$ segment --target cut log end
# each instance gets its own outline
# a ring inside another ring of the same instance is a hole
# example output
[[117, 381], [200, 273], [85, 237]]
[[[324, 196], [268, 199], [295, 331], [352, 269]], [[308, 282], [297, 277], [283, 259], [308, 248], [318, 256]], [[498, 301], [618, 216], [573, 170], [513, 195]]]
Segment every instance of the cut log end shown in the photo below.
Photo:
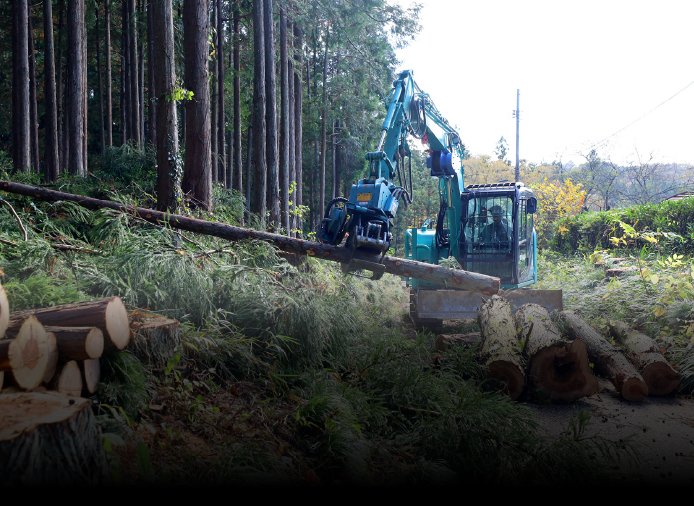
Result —
[[86, 360], [81, 364], [84, 382], [84, 387], [87, 393], [91, 395], [95, 393], [97, 389], [97, 386], [100, 380], [100, 359], [89, 359], [91, 360]]
[[561, 342], [544, 348], [537, 352], [530, 360], [529, 371], [530, 380], [539, 388], [543, 390], [551, 400], [566, 402], [572, 402], [581, 398], [592, 395], [598, 391], [598, 383], [589, 366], [585, 344], [582, 340], [578, 339], [570, 342]]
[[630, 378], [622, 385], [621, 394], [626, 400], [634, 402], [641, 402], [649, 395], [649, 389], [645, 382], [637, 378]]
[[681, 375], [672, 369], [668, 363], [662, 362], [654, 362], [644, 368], [641, 374], [645, 382], [648, 386], [648, 390], [651, 395], [666, 395], [671, 393], [679, 386], [681, 379]]
[[90, 359], [97, 359], [102, 356], [103, 351], [104, 347], [104, 339], [103, 332], [97, 327], [93, 327], [87, 336], [85, 344], [85, 350]]
[[46, 369], [44, 373], [42, 380], [43, 383], [48, 383], [53, 377], [56, 371], [58, 363], [59, 356], [56, 335], [52, 332], [47, 332], [47, 336], [49, 356]]
[[[49, 361], [49, 351], [48, 336], [43, 326], [35, 317], [30, 316], [23, 323], [13, 343], [17, 345], [10, 348], [10, 362], [14, 364], [11, 370], [16, 384], [23, 389], [32, 390], [41, 384]], [[21, 363], [21, 367], [16, 365]]]
[[10, 315], [8, 299], [4, 288], [0, 283], [0, 338], [2, 338], [9, 325], [9, 315]]
[[105, 319], [106, 321], [106, 330], [112, 344], [119, 350], [123, 350], [129, 343], [131, 334], [129, 320], [127, 310], [120, 297], [115, 297], [109, 303], [106, 309]]
[[488, 364], [489, 372], [489, 376], [498, 380], [505, 384], [503, 391], [508, 394], [511, 400], [516, 400], [522, 394], [525, 382], [525, 377], [523, 372], [515, 363], [504, 361], [496, 361]]

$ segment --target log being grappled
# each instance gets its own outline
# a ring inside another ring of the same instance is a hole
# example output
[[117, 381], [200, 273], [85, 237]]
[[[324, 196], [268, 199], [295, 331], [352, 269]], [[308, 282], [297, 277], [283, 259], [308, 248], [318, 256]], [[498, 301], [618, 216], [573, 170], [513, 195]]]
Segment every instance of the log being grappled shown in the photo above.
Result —
[[495, 295], [481, 305], [478, 311], [478, 321], [481, 329], [482, 341], [480, 352], [481, 362], [489, 368], [489, 375], [505, 383], [510, 399], [515, 400], [520, 396], [524, 388], [525, 378], [520, 349], [510, 303], [502, 297]]
[[[0, 190], [50, 201], [70, 201], [92, 210], [108, 208], [134, 215], [146, 221], [160, 225], [168, 225], [174, 228], [214, 236], [233, 241], [252, 239], [264, 241], [274, 245], [281, 250], [345, 264], [350, 262], [352, 253], [346, 248], [275, 234], [236, 227], [216, 222], [210, 222], [189, 217], [171, 214], [150, 209], [124, 205], [119, 203], [72, 194], [0, 180]], [[498, 294], [501, 279], [471, 272], [389, 256], [382, 257], [379, 253], [356, 252], [354, 259], [383, 264], [385, 272], [399, 276], [410, 277], [439, 284], [445, 287], [478, 292], [488, 295]]]
[[[13, 312], [10, 316], [9, 332], [19, 327], [24, 319], [29, 316], [35, 316], [44, 326], [67, 327], [97, 327], [103, 331], [104, 346], [107, 351], [123, 350], [130, 341], [130, 331], [128, 313], [123, 303], [119, 297], [110, 297], [101, 299], [61, 305], [50, 307]], [[87, 355], [84, 359], [95, 358]]]
[[648, 386], [650, 395], [667, 395], [680, 385], [681, 375], [676, 372], [660, 352], [657, 344], [654, 340], [630, 327], [625, 323], [617, 321], [609, 323], [610, 332], [615, 339], [622, 347], [626, 356], [639, 372]]
[[564, 311], [559, 314], [561, 319], [568, 324], [570, 337], [582, 339], [585, 343], [590, 360], [594, 363], [596, 370], [605, 376], [612, 382], [616, 389], [627, 401], [642, 401], [649, 393], [648, 387], [639, 373], [620, 351], [601, 336], [589, 325], [572, 311]]
[[549, 399], [570, 402], [597, 392], [598, 382], [590, 368], [585, 342], [580, 339], [569, 341], [563, 339], [556, 325], [551, 321], [549, 313], [545, 308], [537, 304], [530, 303], [520, 307], [515, 314], [515, 327], [520, 330], [521, 340], [527, 353], [528, 359], [527, 375], [529, 384], [544, 391]]

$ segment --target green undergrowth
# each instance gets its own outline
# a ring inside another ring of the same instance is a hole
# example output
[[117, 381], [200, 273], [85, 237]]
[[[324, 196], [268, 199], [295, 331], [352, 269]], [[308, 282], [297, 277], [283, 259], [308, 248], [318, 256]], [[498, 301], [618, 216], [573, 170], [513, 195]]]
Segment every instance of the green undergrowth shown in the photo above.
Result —
[[[7, 206], [0, 207], [0, 262], [12, 309], [38, 307], [118, 294], [132, 312], [146, 309], [181, 320], [181, 342], [172, 350], [118, 352], [102, 359], [103, 380], [94, 399], [116, 483], [247, 483], [370, 484], [498, 483], [555, 484], [604, 478], [605, 464], [633, 455], [623, 442], [607, 442], [590, 429], [586, 414], [573, 421], [559, 438], [551, 438], [541, 431], [531, 410], [486, 387], [483, 369], [474, 361], [475, 350], [452, 349], [436, 359], [431, 334], [407, 335], [402, 325], [410, 299], [399, 278], [387, 275], [377, 282], [342, 274], [336, 265], [309, 258], [297, 269], [268, 244], [254, 241], [234, 243], [154, 226], [127, 214], [106, 210], [92, 213], [69, 203], [46, 203], [3, 195], [16, 209], [28, 235], [27, 241]], [[217, 190], [214, 219], [239, 224], [241, 199], [236, 194]], [[114, 187], [87, 188], [100, 182], [76, 181], [72, 190], [106, 192], [122, 201], [148, 202], [146, 185], [130, 192]], [[546, 284], [562, 283], [562, 273], [547, 274]]]
[[[596, 249], [615, 248], [615, 242], [611, 239], [625, 236], [619, 222], [625, 223], [640, 231], [652, 234], [656, 237], [667, 240], [669, 252], [690, 253], [694, 252], [694, 199], [688, 198], [677, 201], [641, 205], [601, 212], [588, 212], [563, 218], [554, 223], [550, 247], [555, 251], [570, 255], [574, 252], [589, 253]], [[649, 242], [636, 237], [633, 241], [638, 247]]]

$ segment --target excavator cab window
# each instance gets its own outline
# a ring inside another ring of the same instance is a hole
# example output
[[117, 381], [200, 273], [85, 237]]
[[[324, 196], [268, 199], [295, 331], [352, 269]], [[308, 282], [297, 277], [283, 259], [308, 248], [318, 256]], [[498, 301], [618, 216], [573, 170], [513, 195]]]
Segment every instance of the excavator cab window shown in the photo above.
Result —
[[481, 251], [493, 254], [502, 254], [510, 251], [510, 243], [513, 234], [512, 215], [512, 200], [507, 196], [491, 196], [470, 199], [468, 203], [468, 218], [466, 234], [467, 241], [474, 251]]
[[514, 247], [513, 200], [510, 195], [496, 194], [470, 196], [467, 202], [467, 214], [463, 229], [464, 241], [461, 245], [460, 252], [460, 262], [464, 269], [501, 278], [502, 283], [513, 283], [514, 269]]

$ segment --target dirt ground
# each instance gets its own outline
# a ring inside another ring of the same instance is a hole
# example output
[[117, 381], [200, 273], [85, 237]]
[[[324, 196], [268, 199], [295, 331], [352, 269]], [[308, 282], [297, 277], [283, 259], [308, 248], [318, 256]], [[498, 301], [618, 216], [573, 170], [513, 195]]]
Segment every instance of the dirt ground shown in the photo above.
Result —
[[630, 436], [641, 456], [640, 463], [622, 462], [613, 469], [615, 479], [631, 483], [647, 485], [694, 485], [694, 399], [688, 396], [648, 397], [642, 402], [628, 402], [621, 397], [610, 382], [600, 378], [600, 392], [571, 404], [526, 404], [536, 412], [542, 426], [552, 435], [559, 435], [566, 425], [570, 415], [576, 416], [580, 409], [591, 412], [591, 423], [588, 428], [589, 433], [596, 433], [613, 440], [625, 439]]
[[[580, 410], [588, 411], [591, 415], [588, 434], [596, 433], [606, 438], [616, 441], [630, 438], [640, 456], [639, 462], [629, 462], [627, 458], [612, 468], [617, 483], [623, 480], [625, 484], [640, 484], [649, 486], [668, 485], [694, 485], [694, 398], [687, 396], [648, 397], [642, 402], [630, 402], [623, 399], [608, 380], [598, 377], [600, 388], [597, 394], [569, 404], [541, 404], [530, 402], [524, 403], [536, 412], [540, 423], [550, 436], [557, 436], [564, 431], [571, 415], [575, 418]], [[468, 332], [476, 330], [474, 320], [444, 320], [434, 333], [447, 333]], [[417, 333], [406, 324], [406, 331], [412, 338]]]

